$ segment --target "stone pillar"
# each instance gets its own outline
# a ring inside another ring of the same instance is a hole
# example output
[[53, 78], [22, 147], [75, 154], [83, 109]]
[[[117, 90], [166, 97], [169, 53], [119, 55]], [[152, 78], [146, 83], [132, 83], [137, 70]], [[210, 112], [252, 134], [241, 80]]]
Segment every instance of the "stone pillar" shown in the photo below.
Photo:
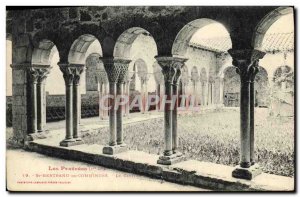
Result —
[[30, 103], [28, 103], [30, 107], [30, 116], [29, 114], [30, 120], [30, 129], [28, 130], [28, 134], [33, 134], [37, 133], [37, 82], [39, 75], [38, 70], [35, 68], [31, 67], [29, 68], [28, 69], [28, 77], [30, 86]]
[[[254, 132], [255, 128], [254, 130], [255, 123], [254, 121], [255, 107], [255, 94], [254, 81], [255, 75], [250, 81], [250, 161], [251, 165], [254, 165], [255, 163], [254, 146], [254, 141], [255, 139]], [[256, 68], [257, 72], [258, 72], [258, 67]]]
[[[125, 151], [126, 151], [126, 147], [119, 145], [117, 145], [117, 125], [123, 124], [122, 121], [122, 110], [121, 113], [121, 120], [119, 116], [120, 110], [118, 113], [118, 123], [117, 120], [117, 115], [115, 105], [117, 93], [117, 83], [120, 84], [119, 81], [119, 77], [121, 70], [123, 71], [127, 65], [127, 69], [128, 71], [128, 66], [127, 61], [129, 64], [130, 60], [118, 59], [108, 58], [104, 58], [102, 59], [108, 77], [109, 85], [109, 93], [111, 97], [110, 100], [109, 104], [110, 110], [109, 116], [110, 138], [109, 145], [104, 147], [103, 149], [103, 153], [112, 155], [118, 153]], [[121, 131], [119, 126], [118, 133], [123, 132]], [[119, 137], [120, 139], [120, 134]]]
[[[173, 111], [172, 112], [172, 148], [173, 154], [177, 154], [175, 155], [180, 156], [182, 155], [178, 150], [178, 140], [177, 123], [177, 112], [179, 96], [179, 92], [178, 91], [181, 74], [181, 68], [183, 68], [179, 66], [176, 71], [176, 73], [173, 80], [173, 94], [176, 98], [176, 99]], [[184, 65], [184, 62], [183, 63]]]
[[82, 140], [79, 135], [79, 126], [80, 120], [81, 114], [80, 116], [81, 110], [81, 102], [80, 83], [80, 78], [84, 68], [84, 65], [78, 64], [76, 65], [72, 65], [72, 69], [74, 70], [73, 89], [73, 139], [75, 139], [77, 141], [82, 141]]
[[[176, 147], [172, 146], [174, 141], [176, 146], [177, 139], [173, 137], [178, 137], [177, 136], [177, 122], [174, 122], [174, 115], [178, 111], [173, 112], [172, 105], [174, 106], [174, 102], [173, 104], [166, 102], [164, 112], [164, 119], [165, 141], [165, 149], [163, 155], [159, 157], [158, 164], [170, 165], [183, 160], [184, 158], [181, 153], [180, 155], [174, 153], [173, 150]], [[168, 101], [172, 100], [172, 95], [174, 94], [173, 90], [174, 78], [177, 84], [181, 75], [181, 70], [183, 66], [186, 59], [177, 57], [156, 57], [158, 63], [161, 67], [164, 78], [165, 84], [165, 93]], [[176, 128], [176, 132], [174, 136], [173, 132], [173, 128]]]
[[[129, 67], [130, 60], [125, 60], [121, 59], [123, 60], [118, 60], [118, 64], [120, 71], [120, 72], [117, 84], [117, 95], [122, 96], [124, 96], [124, 93], [123, 88], [128, 75], [128, 65]], [[124, 146], [126, 145], [123, 142], [123, 119], [124, 105], [117, 107], [117, 145]]]
[[44, 97], [45, 95], [45, 82], [46, 78], [50, 71], [50, 65], [45, 68], [42, 68], [38, 69], [39, 77], [38, 75], [37, 86], [37, 128], [38, 132], [42, 132], [45, 131], [45, 114], [46, 116], [45, 109]]
[[66, 146], [72, 142], [74, 142], [72, 134], [73, 130], [73, 81], [74, 75], [71, 68], [69, 68], [68, 64], [59, 64], [59, 66], [62, 72], [63, 72], [63, 76], [65, 81], [66, 97], [65, 113], [66, 121], [66, 136], [64, 140], [59, 144], [62, 146]]
[[[241, 131], [240, 135], [241, 139], [240, 160], [240, 165], [232, 172], [232, 176], [238, 178], [248, 179], [250, 180], [254, 177], [261, 173], [261, 171], [257, 165], [251, 165], [250, 154], [251, 156], [251, 144], [255, 143], [250, 141], [252, 141], [251, 136], [250, 122], [251, 117], [250, 112], [251, 112], [250, 105], [250, 82], [254, 80], [255, 76], [258, 71], [258, 63], [259, 59], [263, 58], [265, 53], [257, 50], [234, 50], [230, 49], [229, 52], [233, 59], [233, 64], [237, 69], [238, 74], [240, 75], [241, 81], [240, 106], [240, 126]], [[254, 127], [253, 129], [253, 135], [254, 133]]]
[[[61, 71], [63, 72], [63, 76], [65, 81], [66, 91], [66, 103], [65, 107], [66, 125], [66, 136], [64, 140], [60, 142], [60, 146], [64, 146], [66, 147], [76, 145], [84, 143], [83, 142], [82, 140], [78, 139], [79, 114], [79, 112], [80, 102], [78, 98], [80, 95], [78, 88], [78, 85], [74, 85], [79, 84], [80, 74], [82, 73], [83, 65], [71, 65], [68, 63], [58, 63], [59, 66]], [[75, 112], [74, 110], [75, 107]], [[78, 79], [78, 83], [77, 82]]]

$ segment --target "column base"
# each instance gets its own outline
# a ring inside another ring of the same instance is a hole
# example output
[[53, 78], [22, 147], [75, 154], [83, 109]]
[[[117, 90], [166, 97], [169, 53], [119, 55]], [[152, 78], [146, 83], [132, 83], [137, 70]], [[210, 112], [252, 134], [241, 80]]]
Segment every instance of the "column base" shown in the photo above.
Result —
[[80, 138], [73, 139], [75, 138], [71, 139], [66, 139], [60, 142], [60, 146], [67, 147], [78, 145], [84, 144], [84, 141]]
[[236, 165], [236, 167], [232, 173], [232, 175], [234, 178], [238, 178], [242, 179], [251, 180], [258, 175], [262, 173], [262, 171], [257, 164], [255, 164], [253, 165], [248, 168], [243, 168], [238, 165], [237, 167]]
[[122, 145], [108, 146], [103, 147], [103, 152], [102, 150], [103, 154], [105, 154], [112, 155], [124, 152], [128, 151], [127, 150], [127, 148], [125, 144], [120, 144]]
[[169, 156], [165, 156], [165, 155], [160, 156], [157, 162], [157, 164], [168, 165], [170, 165], [181, 162], [186, 160], [186, 158], [182, 153], [178, 152], [178, 153], [173, 154]]
[[45, 139], [46, 137], [47, 139], [46, 134], [45, 132], [38, 132], [36, 133], [28, 134], [26, 138], [26, 141], [32, 141], [40, 139]]

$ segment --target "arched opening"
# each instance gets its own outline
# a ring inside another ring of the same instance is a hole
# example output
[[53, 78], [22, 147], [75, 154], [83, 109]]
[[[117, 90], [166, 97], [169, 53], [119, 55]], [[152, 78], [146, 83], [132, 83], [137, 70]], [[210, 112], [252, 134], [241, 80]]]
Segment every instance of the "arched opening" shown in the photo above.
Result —
[[[157, 54], [157, 48], [156, 43], [154, 39], [149, 32], [142, 28], [138, 27], [132, 27], [121, 34], [117, 40], [115, 45], [113, 54], [114, 58], [129, 59], [131, 60], [128, 70], [129, 73], [128, 78], [129, 81], [125, 83], [126, 90], [128, 90], [124, 93], [129, 95], [130, 104], [135, 95], [141, 94], [142, 98], [142, 112], [155, 109], [155, 106], [148, 106], [148, 96], [157, 92], [154, 74], [153, 66], [152, 66], [156, 59], [154, 58]], [[132, 109], [132, 112], [140, 110]]]
[[286, 28], [290, 29], [287, 31], [291, 31], [294, 32], [293, 8], [291, 7], [279, 7], [268, 14], [260, 21], [256, 28], [255, 33], [253, 39], [253, 47], [257, 49], [262, 50], [265, 37], [272, 26], [279, 20], [288, 15], [293, 16], [289, 19], [284, 21], [282, 24], [278, 23], [278, 26], [274, 28], [278, 28], [278, 32], [286, 31], [287, 29]]
[[103, 63], [100, 59], [102, 56], [102, 48], [100, 43], [98, 39], [94, 36], [90, 34], [85, 34], [80, 36], [75, 40], [71, 46], [68, 56], [68, 62], [71, 64], [81, 64], [85, 66], [82, 73], [80, 78], [81, 110], [80, 114], [82, 118], [86, 118], [100, 115], [100, 119], [106, 119], [108, 111], [104, 111], [99, 108], [100, 101], [100, 97], [108, 93], [107, 81], [107, 77], [106, 72], [104, 69]]
[[[188, 59], [185, 64], [191, 71], [195, 65], [200, 72], [203, 67], [202, 79], [200, 76], [200, 85], [196, 87], [196, 92], [193, 91], [195, 89], [193, 76], [191, 76], [192, 83], [188, 87], [187, 91], [194, 95], [198, 104], [205, 105], [211, 105], [216, 103], [216, 100], [222, 95], [219, 95], [222, 84], [222, 80], [216, 78], [218, 78], [217, 74], [219, 69], [230, 60], [230, 56], [226, 55], [228, 49], [230, 49], [232, 45], [229, 33], [228, 32], [224, 25], [214, 20], [206, 18], [202, 18], [193, 21], [184, 26], [177, 35], [172, 47], [172, 54], [175, 56], [182, 56]], [[196, 65], [202, 65], [200, 67]], [[206, 73], [204, 78], [204, 72]]]

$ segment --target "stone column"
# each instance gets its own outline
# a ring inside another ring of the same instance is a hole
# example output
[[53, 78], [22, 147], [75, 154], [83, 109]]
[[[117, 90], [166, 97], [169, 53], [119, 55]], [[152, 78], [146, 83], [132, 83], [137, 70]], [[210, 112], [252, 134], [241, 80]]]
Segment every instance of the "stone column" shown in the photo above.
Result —
[[[110, 94], [108, 92], [109, 86], [108, 82], [107, 80], [104, 84], [104, 96]], [[104, 110], [103, 115], [103, 119], [107, 120], [109, 115], [109, 111], [108, 110]], [[104, 103], [106, 107], [109, 105], [107, 98]]]
[[[115, 104], [117, 93], [117, 85], [121, 69], [123, 69], [124, 60], [125, 61], [129, 61], [127, 60], [108, 58], [104, 58], [102, 59], [108, 77], [109, 85], [109, 94], [111, 98], [110, 99], [109, 105], [110, 109], [109, 117], [110, 137], [109, 145], [104, 147], [103, 149], [103, 153], [112, 155], [121, 152], [125, 151], [127, 149], [123, 146], [118, 146], [117, 143], [117, 114], [115, 108]], [[122, 120], [121, 123], [122, 125]]]
[[[173, 119], [174, 113], [173, 114], [172, 104], [166, 101], [164, 112], [164, 119], [165, 141], [165, 149], [163, 155], [159, 157], [158, 164], [170, 165], [183, 160], [184, 157], [181, 155], [174, 154], [173, 149], [174, 147], [172, 142], [178, 140], [173, 138], [173, 128], [177, 127], [177, 122], [174, 123]], [[165, 95], [168, 101], [172, 100], [174, 78], [177, 84], [177, 80], [181, 75], [181, 70], [183, 66], [186, 59], [177, 57], [156, 57], [157, 62], [161, 66], [165, 84]], [[176, 131], [176, 137], [177, 135], [177, 129]], [[173, 105], [174, 107], [174, 102]]]
[[[251, 80], [250, 78], [250, 161], [251, 165], [254, 165], [255, 163], [254, 146], [254, 141], [255, 139], [254, 132], [255, 128], [254, 130], [255, 122], [254, 123], [255, 106], [255, 93], [254, 82], [255, 74]], [[255, 73], [256, 72], [258, 72], [258, 67], [257, 65]]]
[[[250, 158], [251, 152], [251, 144], [255, 143], [250, 141], [252, 141], [251, 136], [250, 122], [251, 117], [250, 112], [251, 112], [250, 105], [250, 81], [254, 80], [255, 76], [258, 71], [258, 63], [259, 59], [263, 58], [265, 53], [257, 50], [234, 50], [230, 49], [229, 52], [233, 59], [233, 64], [237, 69], [238, 74], [240, 75], [241, 81], [240, 106], [240, 123], [241, 127], [240, 128], [241, 132], [240, 134], [241, 138], [240, 165], [236, 167], [232, 174], [233, 177], [247, 179], [251, 180], [251, 179], [262, 172], [259, 170], [258, 166], [254, 165], [251, 166], [251, 162]], [[254, 134], [254, 127], [253, 132]]]
[[[117, 84], [117, 95], [121, 96], [122, 94], [124, 97], [124, 93], [123, 88], [128, 75], [128, 68], [130, 61], [131, 60], [120, 60], [119, 58], [118, 63], [118, 64], [120, 71], [120, 72]], [[117, 145], [124, 146], [126, 145], [123, 142], [123, 117], [124, 105], [120, 106], [117, 106]]]
[[77, 141], [82, 141], [82, 140], [79, 135], [79, 128], [81, 107], [81, 103], [80, 84], [80, 78], [84, 68], [84, 65], [82, 64], [79, 64], [75, 65], [71, 65], [73, 70], [74, 75], [73, 84], [73, 139]]
[[179, 156], [182, 155], [178, 150], [178, 140], [177, 123], [177, 113], [179, 94], [178, 90], [181, 74], [181, 69], [183, 65], [178, 67], [177, 68], [176, 73], [173, 80], [173, 94], [176, 98], [176, 99], [173, 111], [172, 112], [172, 148], [173, 154], [175, 154]]
[[66, 121], [66, 136], [64, 140], [60, 142], [60, 146], [68, 146], [75, 142], [76, 140], [73, 139], [73, 94], [73, 84], [74, 74], [72, 69], [70, 68], [68, 63], [65, 64], [59, 63], [60, 70], [63, 72], [63, 76], [65, 81], [66, 97], [65, 113]]
[[30, 109], [30, 129], [28, 130], [28, 134], [33, 134], [37, 133], [37, 81], [39, 76], [38, 69], [31, 67], [29, 68], [28, 69], [28, 77], [30, 85], [30, 103], [27, 103], [31, 106]]
[[44, 116], [46, 115], [44, 105], [45, 88], [45, 81], [50, 71], [50, 65], [44, 67], [47, 67], [38, 69], [39, 77], [38, 75], [37, 86], [37, 128], [38, 132], [42, 132], [45, 131], [45, 121], [44, 123], [45, 118]]

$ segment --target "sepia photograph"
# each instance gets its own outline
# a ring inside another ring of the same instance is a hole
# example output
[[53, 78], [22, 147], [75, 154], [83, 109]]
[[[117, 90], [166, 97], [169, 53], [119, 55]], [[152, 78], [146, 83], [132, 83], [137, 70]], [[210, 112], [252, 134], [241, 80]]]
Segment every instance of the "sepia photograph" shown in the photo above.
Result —
[[6, 83], [5, 104], [6, 129], [5, 133], [6, 191], [11, 192], [288, 192], [296, 192], [296, 109], [295, 10], [294, 5], [279, 6], [275, 4], [255, 6], [207, 6], [197, 5], [185, 6], [176, 5], [143, 6], [133, 5], [106, 6], [100, 5], [88, 6], [5, 6], [6, 53], [5, 78]]

